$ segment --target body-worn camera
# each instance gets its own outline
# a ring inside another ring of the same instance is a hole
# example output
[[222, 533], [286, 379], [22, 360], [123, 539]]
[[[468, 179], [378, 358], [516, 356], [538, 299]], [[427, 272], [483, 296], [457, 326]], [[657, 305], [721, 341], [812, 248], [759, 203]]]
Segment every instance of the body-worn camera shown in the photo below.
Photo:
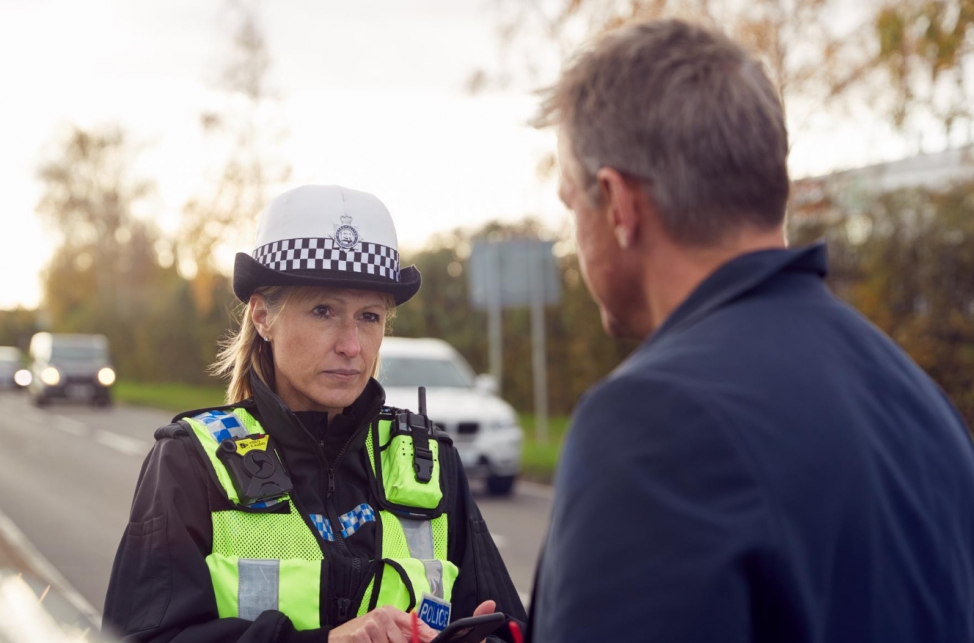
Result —
[[248, 506], [280, 498], [290, 492], [293, 485], [268, 434], [253, 434], [242, 438], [227, 438], [221, 442], [217, 454], [226, 467], [236, 490], [241, 504]]

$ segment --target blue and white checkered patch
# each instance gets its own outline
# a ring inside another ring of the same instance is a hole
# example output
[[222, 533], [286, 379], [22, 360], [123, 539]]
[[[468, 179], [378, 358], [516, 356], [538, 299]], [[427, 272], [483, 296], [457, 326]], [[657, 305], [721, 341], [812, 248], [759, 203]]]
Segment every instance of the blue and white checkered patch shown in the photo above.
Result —
[[[363, 503], [338, 517], [342, 527], [342, 537], [347, 539], [367, 523], [376, 521], [375, 511], [367, 503]], [[335, 536], [332, 527], [328, 518], [320, 514], [309, 514], [310, 518], [324, 540], [331, 542], [335, 541]]]
[[210, 431], [214, 438], [218, 443], [229, 438], [242, 438], [248, 436], [248, 431], [239, 420], [236, 415], [222, 411], [208, 411], [194, 417], [193, 419], [201, 423]]
[[335, 540], [329, 519], [320, 514], [309, 514], [310, 519], [317, 529], [323, 540], [331, 542]]
[[343, 537], [348, 538], [368, 522], [374, 522], [376, 518], [374, 510], [367, 503], [363, 503], [341, 516], [338, 517], [343, 528], [342, 531]]

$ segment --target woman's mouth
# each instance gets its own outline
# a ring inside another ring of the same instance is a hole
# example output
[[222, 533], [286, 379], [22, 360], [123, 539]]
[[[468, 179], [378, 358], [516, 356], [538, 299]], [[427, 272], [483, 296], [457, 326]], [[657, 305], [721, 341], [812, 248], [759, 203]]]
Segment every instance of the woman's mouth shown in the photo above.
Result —
[[361, 371], [353, 369], [330, 369], [323, 372], [324, 374], [335, 379], [342, 381], [348, 381], [356, 379], [361, 373]]

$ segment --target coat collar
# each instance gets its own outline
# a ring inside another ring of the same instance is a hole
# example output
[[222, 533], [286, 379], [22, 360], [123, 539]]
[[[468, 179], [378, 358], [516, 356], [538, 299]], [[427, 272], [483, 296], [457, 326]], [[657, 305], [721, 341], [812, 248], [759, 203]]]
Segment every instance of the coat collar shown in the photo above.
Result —
[[[308, 429], [303, 427], [294, 414], [277, 394], [273, 391], [251, 370], [250, 379], [254, 402], [264, 429], [286, 448], [307, 448], [307, 440], [317, 443], [314, 436]], [[379, 382], [371, 378], [360, 396], [342, 414], [353, 420], [358, 430], [367, 425], [385, 403], [385, 392]], [[364, 431], [360, 441], [364, 444]]]
[[731, 260], [721, 266], [695, 289], [648, 339], [646, 345], [650, 345], [693, 324], [717, 309], [746, 294], [779, 273], [786, 272], [809, 273], [824, 279], [827, 273], [827, 251], [824, 243], [817, 243], [812, 245], [794, 249], [775, 249], [758, 251], [742, 255]]

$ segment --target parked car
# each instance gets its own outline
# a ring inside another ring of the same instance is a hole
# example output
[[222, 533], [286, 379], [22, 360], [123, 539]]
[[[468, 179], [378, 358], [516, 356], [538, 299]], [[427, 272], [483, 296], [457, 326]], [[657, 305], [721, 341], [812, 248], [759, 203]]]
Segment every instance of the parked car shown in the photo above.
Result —
[[110, 364], [107, 338], [102, 335], [84, 335], [52, 334], [47, 332], [34, 334], [30, 346], [30, 368], [32, 379], [28, 389], [32, 403], [41, 406], [55, 398], [59, 398], [106, 406], [112, 403], [111, 388], [115, 381], [116, 375]]
[[18, 389], [22, 387], [27, 380], [28, 372], [23, 369], [22, 360], [22, 353], [17, 347], [0, 346], [0, 390], [7, 389]]
[[385, 338], [381, 347], [379, 380], [385, 387], [388, 405], [417, 411], [417, 387], [424, 386], [427, 391], [427, 412], [431, 420], [453, 438], [468, 478], [485, 480], [489, 492], [496, 495], [510, 495], [520, 469], [523, 441], [523, 432], [514, 409], [497, 395], [495, 379], [486, 375], [477, 376], [460, 354], [444, 340], [431, 339]]

